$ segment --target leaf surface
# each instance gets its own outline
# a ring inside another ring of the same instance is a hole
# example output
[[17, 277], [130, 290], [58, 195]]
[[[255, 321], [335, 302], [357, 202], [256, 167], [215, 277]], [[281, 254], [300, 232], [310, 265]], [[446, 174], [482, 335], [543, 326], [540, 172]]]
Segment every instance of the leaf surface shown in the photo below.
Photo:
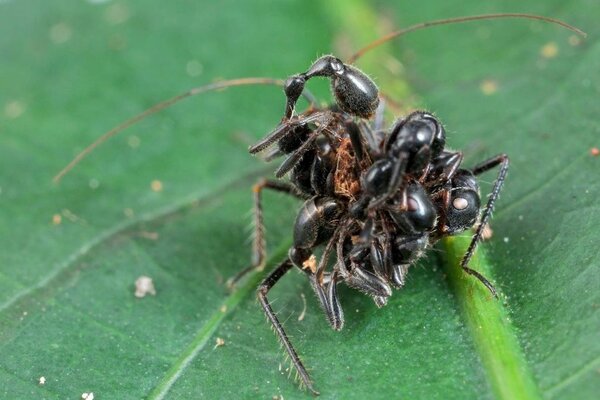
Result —
[[[600, 11], [596, 2], [463, 2], [460, 7], [432, 0], [415, 7], [390, 1], [329, 3], [295, 2], [47, 2], [39, 1], [0, 2], [0, 75], [3, 79], [0, 124], [0, 239], [0, 397], [62, 399], [93, 391], [97, 398], [307, 398], [289, 378], [285, 360], [253, 294], [261, 275], [253, 275], [234, 295], [226, 292], [223, 282], [249, 263], [250, 185], [272, 170], [247, 154], [246, 148], [279, 122], [285, 101], [279, 87], [239, 87], [190, 99], [143, 122], [100, 148], [56, 187], [50, 178], [78, 151], [104, 131], [159, 100], [219, 78], [252, 76], [283, 77], [305, 69], [320, 53], [347, 54], [392, 28], [444, 17], [504, 11], [537, 13], [563, 19], [588, 31], [589, 39], [578, 44], [564, 29], [525, 21], [495, 21], [434, 28], [407, 36], [369, 54], [357, 64], [376, 77], [382, 90], [403, 103], [433, 110], [447, 126], [450, 147], [464, 150], [467, 166], [503, 151], [511, 156], [511, 169], [492, 222], [493, 235], [481, 260], [504, 297], [482, 305], [505, 313], [501, 323], [514, 341], [519, 363], [543, 399], [590, 399], [598, 391], [600, 282], [596, 249], [600, 242], [599, 183], [600, 159], [589, 152], [600, 145], [596, 100], [600, 91], [600, 31], [594, 18]], [[453, 252], [456, 245], [440, 248], [411, 270], [409, 284], [381, 310], [361, 294], [341, 289], [347, 324], [341, 333], [331, 332], [303, 276], [292, 272], [269, 295], [324, 398], [497, 398], [493, 371], [485, 361], [490, 346], [480, 342], [467, 305], [472, 293], [452, 275]], [[279, 195], [265, 196], [271, 266], [285, 255], [298, 202]], [[134, 298], [134, 281], [143, 274], [153, 278], [158, 295]], [[310, 85], [319, 98], [330, 99], [324, 81]], [[494, 175], [483, 177], [485, 191]]]

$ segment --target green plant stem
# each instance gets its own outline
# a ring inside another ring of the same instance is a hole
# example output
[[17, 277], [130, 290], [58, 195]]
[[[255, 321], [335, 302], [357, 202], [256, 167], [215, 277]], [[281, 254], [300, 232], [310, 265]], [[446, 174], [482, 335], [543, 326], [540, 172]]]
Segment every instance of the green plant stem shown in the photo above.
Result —
[[205, 347], [225, 318], [227, 318], [237, 307], [240, 303], [254, 292], [266, 274], [274, 268], [275, 264], [280, 262], [286, 257], [287, 251], [291, 245], [291, 241], [285, 241], [268, 259], [264, 270], [251, 272], [240, 287], [234, 290], [214, 312], [207, 322], [203, 325], [194, 338], [177, 359], [154, 388], [147, 399], [153, 399], [160, 400], [165, 399], [170, 390], [175, 383], [184, 372], [188, 366]]
[[[485, 369], [488, 380], [497, 398], [502, 399], [537, 399], [541, 398], [540, 394], [525, 360], [513, 326], [501, 299], [494, 299], [486, 288], [477, 280], [463, 272], [460, 266], [461, 260], [469, 244], [471, 237], [466, 235], [444, 239], [443, 244], [445, 251], [444, 269], [451, 287], [460, 306], [467, 326], [473, 337], [475, 345]], [[491, 274], [491, 266], [482, 251], [475, 253], [470, 265], [488, 278]]]
[[[452, 290], [461, 308], [463, 317], [472, 336], [484, 368], [486, 377], [498, 399], [537, 399], [541, 398], [537, 387], [523, 355], [515, 330], [501, 300], [493, 299], [485, 287], [472, 277], [461, 271], [460, 262], [469, 244], [470, 237], [460, 236], [443, 240], [443, 246], [446, 251], [443, 264]], [[367, 2], [360, 0], [343, 1], [337, 0], [326, 3], [325, 10], [341, 32], [352, 32], [353, 47], [358, 48], [375, 39], [379, 36], [372, 28], [377, 26], [377, 15]], [[388, 96], [403, 100], [409, 96], [414, 100], [409, 84], [400, 76], [392, 76], [380, 66], [384, 63], [366, 57], [361, 60], [362, 65], [369, 74], [379, 77], [378, 83]], [[487, 277], [491, 277], [490, 263], [480, 252], [475, 254], [470, 264]], [[386, 57], [390, 57], [392, 46], [389, 42], [378, 48], [378, 55], [389, 53]]]

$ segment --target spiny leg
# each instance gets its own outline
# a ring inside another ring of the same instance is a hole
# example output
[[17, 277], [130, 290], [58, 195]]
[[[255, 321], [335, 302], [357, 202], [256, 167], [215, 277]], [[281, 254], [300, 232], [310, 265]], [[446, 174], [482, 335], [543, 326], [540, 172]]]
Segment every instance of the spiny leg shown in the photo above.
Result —
[[275, 173], [275, 177], [281, 178], [295, 166], [299, 162], [302, 157], [309, 149], [316, 140], [319, 135], [326, 129], [330, 122], [329, 118], [324, 118], [321, 125], [317, 127], [314, 131], [310, 133], [308, 137], [302, 145], [297, 149], [292, 152], [282, 163]]
[[249, 147], [249, 153], [254, 154], [263, 151], [280, 140], [291, 132], [297, 127], [304, 124], [315, 123], [313, 122], [321, 121], [328, 116], [328, 111], [319, 111], [307, 116], [302, 116], [293, 119], [285, 120], [281, 123], [266, 136], [255, 144]]
[[363, 138], [365, 139], [370, 150], [370, 154], [377, 156], [379, 155], [381, 151], [380, 146], [381, 138], [377, 136], [377, 131], [373, 130], [364, 120], [361, 120], [357, 123]]
[[494, 297], [497, 297], [497, 293], [493, 285], [482, 275], [478, 272], [468, 267], [468, 264], [474, 253], [477, 246], [481, 239], [485, 227], [491, 217], [495, 203], [498, 197], [506, 176], [509, 165], [509, 157], [505, 154], [500, 154], [485, 161], [479, 164], [472, 169], [473, 175], [478, 175], [498, 166], [501, 166], [485, 208], [479, 225], [461, 262], [461, 266], [464, 272], [474, 276], [484, 284]]
[[261, 271], [264, 267], [264, 263], [266, 259], [266, 245], [264, 224], [262, 204], [262, 190], [267, 189], [288, 194], [299, 198], [303, 198], [290, 183], [263, 178], [252, 187], [254, 202], [254, 234], [252, 252], [252, 264], [239, 272], [228, 280], [226, 285], [229, 289], [233, 289], [240, 280], [250, 272], [256, 270]]
[[257, 295], [267, 317], [271, 323], [289, 356], [294, 366], [298, 372], [302, 381], [313, 395], [319, 395], [319, 391], [314, 390], [311, 379], [294, 348], [288, 338], [280, 322], [274, 312], [267, 298], [267, 295], [270, 289], [294, 266], [288, 257], [274, 271], [269, 274], [259, 287]]

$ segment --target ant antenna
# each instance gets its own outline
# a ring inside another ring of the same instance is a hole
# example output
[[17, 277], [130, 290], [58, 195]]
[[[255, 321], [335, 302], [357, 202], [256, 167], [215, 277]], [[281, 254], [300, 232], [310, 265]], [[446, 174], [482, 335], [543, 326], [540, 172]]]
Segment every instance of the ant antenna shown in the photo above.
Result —
[[585, 38], [588, 35], [583, 31], [567, 23], [557, 19], [537, 15], [518, 13], [502, 13], [498, 14], [487, 14], [470, 16], [444, 19], [426, 22], [413, 25], [407, 28], [390, 33], [370, 43], [353, 54], [346, 62], [352, 64], [359, 58], [369, 51], [393, 39], [408, 33], [419, 30], [438, 25], [442, 25], [460, 23], [472, 21], [483, 20], [507, 18], [524, 19], [537, 20], [561, 26]]
[[[194, 88], [188, 91], [156, 104], [137, 115], [125, 121], [102, 135], [91, 144], [75, 156], [76, 157], [53, 178], [53, 182], [57, 183], [89, 154], [96, 148], [112, 137], [131, 126], [142, 120], [150, 115], [167, 108], [183, 99], [207, 92], [236, 86], [253, 85], [267, 85], [284, 86], [284, 80], [269, 78], [241, 78], [239, 79], [226, 80]], [[314, 98], [308, 93], [304, 96], [313, 104]]]

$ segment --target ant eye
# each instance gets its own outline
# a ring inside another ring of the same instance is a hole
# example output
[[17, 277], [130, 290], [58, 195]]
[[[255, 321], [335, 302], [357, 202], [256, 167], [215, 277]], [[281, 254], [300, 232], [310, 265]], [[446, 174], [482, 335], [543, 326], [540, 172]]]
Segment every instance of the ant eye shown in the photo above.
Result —
[[462, 197], [458, 197], [454, 199], [452, 203], [453, 207], [457, 210], [463, 210], [467, 208], [469, 204], [468, 200]]

